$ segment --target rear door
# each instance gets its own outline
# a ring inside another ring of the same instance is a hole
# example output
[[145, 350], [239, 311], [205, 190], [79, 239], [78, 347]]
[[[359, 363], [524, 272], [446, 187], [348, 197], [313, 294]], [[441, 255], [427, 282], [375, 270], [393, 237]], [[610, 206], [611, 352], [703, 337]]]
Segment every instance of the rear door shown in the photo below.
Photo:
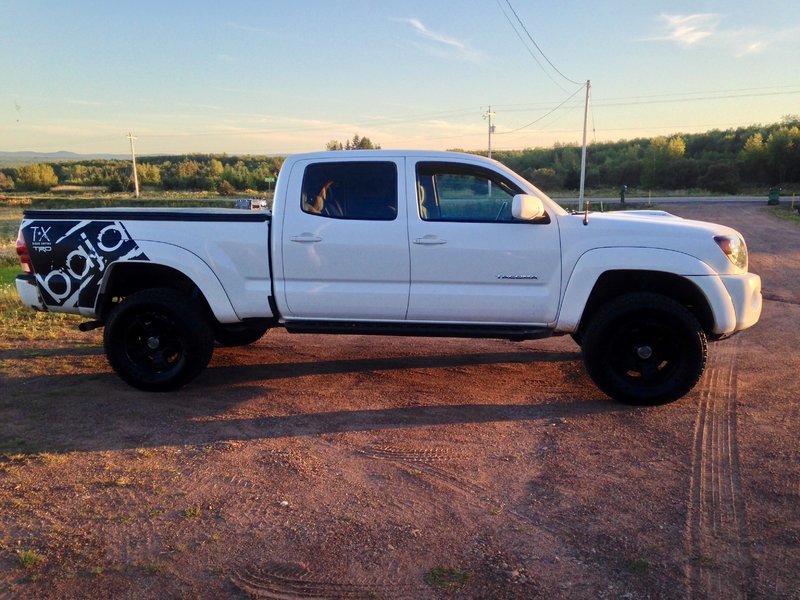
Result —
[[343, 159], [297, 161], [292, 170], [282, 225], [282, 283], [289, 317], [307, 319], [404, 320], [408, 304], [410, 273], [403, 159], [382, 156], [378, 159]]
[[409, 228], [411, 263], [411, 285], [408, 320], [469, 323], [548, 324], [555, 321], [561, 280], [560, 241], [557, 220], [547, 217], [535, 222], [515, 220], [510, 213], [513, 196], [524, 191], [503, 174], [482, 166], [462, 162], [414, 161], [408, 158]]

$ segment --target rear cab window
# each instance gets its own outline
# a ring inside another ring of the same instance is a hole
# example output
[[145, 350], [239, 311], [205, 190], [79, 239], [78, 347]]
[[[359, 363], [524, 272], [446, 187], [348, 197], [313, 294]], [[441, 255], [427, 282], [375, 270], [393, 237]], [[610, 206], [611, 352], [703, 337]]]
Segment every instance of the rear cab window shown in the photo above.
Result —
[[330, 162], [325, 161], [308, 165], [304, 174], [301, 196], [302, 211], [306, 213], [336, 219], [390, 221], [397, 219], [398, 205], [398, 176], [396, 163], [386, 161], [366, 161]]

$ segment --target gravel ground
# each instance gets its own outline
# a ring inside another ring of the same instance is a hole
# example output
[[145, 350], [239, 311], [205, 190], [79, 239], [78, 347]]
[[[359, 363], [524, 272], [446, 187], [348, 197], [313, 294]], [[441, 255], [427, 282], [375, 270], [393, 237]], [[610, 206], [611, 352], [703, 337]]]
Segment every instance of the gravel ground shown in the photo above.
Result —
[[751, 269], [763, 277], [765, 304], [761, 321], [752, 330], [711, 346], [708, 369], [693, 393], [668, 406], [638, 409], [611, 402], [594, 387], [583, 369], [578, 347], [567, 337], [530, 342], [341, 336], [292, 336], [276, 330], [249, 348], [218, 349], [210, 367], [192, 386], [171, 395], [150, 395], [127, 387], [109, 371], [98, 332], [23, 344], [0, 339], [0, 598], [582, 598], [800, 598], [800, 387], [797, 325], [800, 320], [800, 228], [768, 217], [759, 204], [670, 205], [674, 214], [728, 224], [745, 233], [751, 253]]

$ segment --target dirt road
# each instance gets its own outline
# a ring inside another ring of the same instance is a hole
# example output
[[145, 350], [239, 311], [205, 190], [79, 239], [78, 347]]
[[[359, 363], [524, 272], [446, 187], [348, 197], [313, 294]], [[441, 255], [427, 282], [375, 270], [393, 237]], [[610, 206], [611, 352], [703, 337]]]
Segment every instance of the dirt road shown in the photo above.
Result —
[[800, 598], [800, 348], [800, 229], [767, 217], [758, 205], [669, 206], [674, 214], [726, 223], [745, 233], [751, 252], [751, 269], [763, 276], [765, 300], [762, 320], [753, 330], [711, 346], [708, 372], [690, 396], [668, 406], [636, 410], [607, 400], [591, 383], [582, 366], [578, 347], [568, 338], [519, 343], [501, 341], [304, 336], [273, 332], [249, 349], [218, 349], [210, 369], [189, 388], [172, 395], [150, 395], [128, 388], [109, 371], [97, 333], [16, 348], [8, 339], [0, 352], [0, 537], [0, 598], [194, 598]]

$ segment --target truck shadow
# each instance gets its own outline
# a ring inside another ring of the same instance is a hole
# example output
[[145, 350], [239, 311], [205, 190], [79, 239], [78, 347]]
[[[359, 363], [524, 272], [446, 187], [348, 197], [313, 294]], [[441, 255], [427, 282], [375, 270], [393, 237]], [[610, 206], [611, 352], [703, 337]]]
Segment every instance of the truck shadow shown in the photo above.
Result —
[[[469, 402], [438, 404], [428, 395], [417, 396], [412, 382], [401, 400], [394, 389], [371, 388], [370, 407], [358, 406], [328, 410], [310, 410], [284, 390], [276, 390], [259, 382], [286, 378], [409, 369], [435, 369], [508, 363], [565, 362], [576, 359], [576, 353], [514, 352], [342, 360], [255, 365], [216, 366], [184, 390], [169, 394], [151, 394], [132, 389], [112, 374], [88, 375], [76, 374], [6, 379], [12, 393], [0, 402], [0, 461], [3, 454], [24, 454], [116, 450], [169, 446], [206, 445], [222, 442], [300, 437], [345, 432], [363, 432], [461, 424], [501, 422], [538, 422], [547, 424], [558, 418], [627, 411], [631, 408], [600, 398], [592, 387], [584, 391], [596, 395], [590, 400], [582, 392], [573, 399], [545, 400], [540, 393], [535, 403]], [[486, 390], [487, 399], [493, 390]]]
[[376, 358], [351, 359], [263, 364], [243, 364], [212, 366], [201, 377], [201, 385], [222, 386], [238, 383], [320, 375], [333, 375], [398, 370], [440, 369], [501, 364], [523, 364], [563, 362], [571, 360], [580, 360], [581, 356], [579, 352], [563, 352], [527, 351], [515, 352], [476, 353]]

